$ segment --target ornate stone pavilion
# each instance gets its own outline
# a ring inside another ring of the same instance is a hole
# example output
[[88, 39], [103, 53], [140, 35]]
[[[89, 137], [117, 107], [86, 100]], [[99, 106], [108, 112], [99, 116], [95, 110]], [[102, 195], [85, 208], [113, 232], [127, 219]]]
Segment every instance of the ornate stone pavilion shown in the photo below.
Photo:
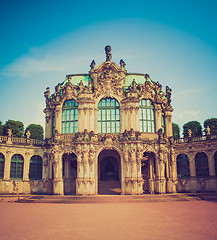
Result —
[[67, 75], [65, 81], [57, 85], [52, 95], [48, 87], [44, 94], [46, 101], [44, 112], [46, 116], [45, 141], [30, 140], [29, 136], [23, 139], [15, 138], [10, 134], [0, 138], [0, 193], [28, 193], [92, 195], [99, 194], [125, 194], [164, 193], [208, 191], [217, 191], [216, 169], [217, 163], [217, 136], [208, 135], [197, 139], [191, 137], [184, 139], [173, 140], [172, 123], [171, 88], [167, 87], [164, 93], [159, 82], [153, 82], [147, 74], [126, 73], [125, 62], [121, 59], [119, 65], [111, 61], [111, 46], [105, 46], [106, 61], [96, 67], [94, 59], [90, 66], [89, 74], [79, 74]]

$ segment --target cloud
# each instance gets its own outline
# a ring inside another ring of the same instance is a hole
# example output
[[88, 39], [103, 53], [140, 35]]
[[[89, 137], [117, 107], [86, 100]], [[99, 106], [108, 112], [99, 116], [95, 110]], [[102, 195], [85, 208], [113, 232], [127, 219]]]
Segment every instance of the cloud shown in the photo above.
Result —
[[200, 113], [201, 112], [191, 109], [187, 109], [182, 112], [177, 114], [176, 114], [178, 118], [183, 119], [190, 119], [194, 118], [192, 119], [197, 119]]
[[188, 88], [181, 91], [177, 91], [176, 93], [176, 97], [181, 97], [189, 95], [192, 95], [196, 93], [208, 92], [210, 89], [210, 87], [195, 87], [193, 88]]

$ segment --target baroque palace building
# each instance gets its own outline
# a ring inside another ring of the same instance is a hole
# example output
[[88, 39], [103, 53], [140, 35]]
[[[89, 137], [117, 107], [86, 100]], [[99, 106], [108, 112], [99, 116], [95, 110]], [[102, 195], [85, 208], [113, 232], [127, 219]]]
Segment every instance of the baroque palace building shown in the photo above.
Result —
[[44, 94], [46, 100], [45, 117], [45, 140], [32, 140], [28, 131], [26, 138], [14, 138], [10, 129], [7, 136], [0, 136], [0, 194], [7, 194], [24, 193], [93, 195], [100, 194], [129, 194], [191, 192], [217, 192], [217, 136], [211, 136], [208, 130], [207, 135], [195, 138], [191, 137], [173, 140], [172, 123], [171, 89], [167, 86], [164, 92], [160, 83], [152, 81], [148, 74], [127, 73], [124, 60], [120, 60], [120, 66], [111, 61], [111, 46], [105, 46], [106, 61], [96, 67], [94, 59], [91, 64], [89, 74], [79, 74], [67, 75], [65, 81], [57, 85], [52, 95], [48, 87]]

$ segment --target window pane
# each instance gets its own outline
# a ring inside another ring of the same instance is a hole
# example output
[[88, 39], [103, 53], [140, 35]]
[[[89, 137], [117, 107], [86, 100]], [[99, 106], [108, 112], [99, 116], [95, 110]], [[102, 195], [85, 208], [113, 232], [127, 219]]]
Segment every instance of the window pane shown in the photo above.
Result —
[[142, 99], [139, 104], [140, 108], [140, 131], [145, 132], [155, 132], [155, 122], [154, 107], [151, 101], [149, 100]]
[[[106, 133], [119, 132], [120, 130], [116, 128], [116, 132], [115, 129], [115, 122], [116, 124], [118, 123], [119, 125], [117, 126], [120, 126], [120, 121], [119, 102], [118, 104], [117, 100], [110, 98], [105, 98], [100, 101], [98, 105], [98, 132]], [[103, 112], [102, 113], [102, 114], [99, 113]], [[113, 122], [114, 126], [112, 124]]]

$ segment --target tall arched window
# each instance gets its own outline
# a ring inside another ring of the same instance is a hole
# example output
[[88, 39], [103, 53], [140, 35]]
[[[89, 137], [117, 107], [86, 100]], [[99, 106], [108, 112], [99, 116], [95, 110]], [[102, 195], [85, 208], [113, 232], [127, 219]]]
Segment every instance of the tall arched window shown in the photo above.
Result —
[[64, 102], [62, 109], [62, 134], [74, 133], [78, 132], [78, 103], [74, 100], [68, 100]]
[[23, 164], [24, 160], [22, 155], [18, 154], [16, 154], [12, 156], [11, 160], [10, 177], [12, 179], [22, 179], [23, 177]]
[[204, 152], [200, 152], [195, 155], [195, 160], [196, 176], [199, 178], [204, 178], [209, 176], [209, 175], [208, 158], [206, 154]]
[[52, 135], [56, 134], [55, 133], [55, 128], [56, 124], [55, 113], [53, 113], [52, 116]]
[[155, 121], [154, 112], [154, 108], [153, 104], [151, 100], [148, 100], [142, 99], [139, 104], [140, 120], [140, 131], [143, 132], [150, 132], [154, 133], [155, 131]]
[[42, 178], [42, 158], [40, 156], [36, 155], [32, 156], [30, 160], [29, 177], [30, 180], [41, 180]]
[[101, 100], [98, 105], [98, 133], [119, 133], [120, 131], [120, 115], [119, 104], [117, 100], [112, 98], [105, 98]]
[[214, 159], [215, 167], [215, 174], [217, 177], [217, 150], [214, 155]]
[[164, 134], [165, 132], [165, 127], [166, 129], [165, 125], [166, 127], [165, 122], [165, 114], [162, 110], [162, 130]]
[[4, 176], [4, 167], [5, 159], [3, 154], [1, 152], [0, 154], [0, 178], [1, 180]]
[[177, 167], [177, 177], [180, 178], [186, 178], [190, 177], [190, 176], [189, 159], [187, 155], [185, 154], [179, 154], [176, 159]]

